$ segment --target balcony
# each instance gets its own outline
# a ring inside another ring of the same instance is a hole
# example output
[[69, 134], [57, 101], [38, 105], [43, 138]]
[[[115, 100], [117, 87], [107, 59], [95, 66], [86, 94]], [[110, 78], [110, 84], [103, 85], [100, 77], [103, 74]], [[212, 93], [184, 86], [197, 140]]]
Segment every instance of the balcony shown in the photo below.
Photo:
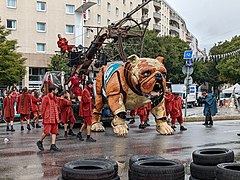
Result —
[[170, 18], [171, 21], [174, 21], [178, 23], [179, 21], [178, 17], [176, 16], [171, 15]]
[[153, 24], [153, 29], [159, 32], [161, 31], [161, 26], [158, 24]]
[[153, 5], [156, 9], [161, 9], [161, 5], [160, 1], [155, 1], [154, 0]]
[[142, 8], [143, 12], [144, 10], [147, 11], [149, 10], [149, 4], [147, 4]]
[[154, 12], [153, 15], [154, 18], [158, 20], [161, 20], [161, 14], [156, 12]]
[[175, 31], [178, 33], [179, 33], [179, 28], [175, 26], [171, 25], [170, 26], [170, 30]]
[[149, 18], [147, 14], [145, 15], [143, 15], [141, 19], [141, 22], [143, 22], [147, 20]]

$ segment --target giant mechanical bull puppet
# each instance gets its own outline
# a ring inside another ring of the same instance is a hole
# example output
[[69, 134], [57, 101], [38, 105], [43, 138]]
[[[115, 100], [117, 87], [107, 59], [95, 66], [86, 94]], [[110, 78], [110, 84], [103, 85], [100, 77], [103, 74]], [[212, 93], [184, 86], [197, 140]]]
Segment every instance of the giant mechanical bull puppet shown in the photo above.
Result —
[[126, 118], [126, 109], [131, 110], [135, 108], [139, 107], [148, 102], [152, 102], [152, 113], [155, 117], [156, 125], [156, 131], [163, 135], [168, 135], [173, 133], [172, 128], [167, 124], [166, 117], [166, 113], [164, 103], [164, 94], [166, 86], [166, 69], [163, 63], [164, 59], [163, 57], [157, 57], [156, 59], [146, 58], [140, 58], [135, 55], [131, 55], [124, 64], [113, 64], [102, 67], [99, 72], [96, 81], [96, 94], [95, 105], [93, 113], [93, 117], [91, 131], [103, 131], [105, 130], [100, 121], [100, 117], [103, 106], [103, 96], [107, 97], [108, 104], [110, 108], [114, 115], [114, 119], [112, 121], [112, 125], [114, 133], [118, 136], [123, 136], [127, 135], [128, 131], [128, 127], [125, 122]]

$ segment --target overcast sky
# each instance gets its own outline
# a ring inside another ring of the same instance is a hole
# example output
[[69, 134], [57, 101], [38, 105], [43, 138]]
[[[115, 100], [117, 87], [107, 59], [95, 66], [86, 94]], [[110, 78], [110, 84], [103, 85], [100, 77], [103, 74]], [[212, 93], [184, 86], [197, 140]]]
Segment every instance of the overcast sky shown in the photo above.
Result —
[[220, 41], [231, 40], [232, 37], [236, 35], [240, 35], [240, 0], [164, 0], [174, 9], [176, 10], [185, 21], [188, 29], [199, 41], [199, 45], [201, 49], [205, 48], [208, 50], [216, 43]]

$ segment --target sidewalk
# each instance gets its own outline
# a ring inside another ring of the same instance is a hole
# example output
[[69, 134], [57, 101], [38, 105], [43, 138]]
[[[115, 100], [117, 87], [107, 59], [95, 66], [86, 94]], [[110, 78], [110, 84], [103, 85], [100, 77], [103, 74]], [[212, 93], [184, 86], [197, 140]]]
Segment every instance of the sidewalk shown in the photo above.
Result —
[[[222, 120], [240, 120], [240, 112], [236, 109], [233, 107], [221, 107], [223, 108], [218, 107], [218, 111], [217, 115], [213, 117], [214, 122], [215, 121]], [[187, 117], [184, 117], [184, 121], [186, 122], [203, 121], [205, 120], [205, 118], [203, 114], [203, 107], [197, 107], [193, 109], [195, 110], [191, 110], [191, 108], [187, 110]], [[183, 116], [185, 111], [183, 108]]]

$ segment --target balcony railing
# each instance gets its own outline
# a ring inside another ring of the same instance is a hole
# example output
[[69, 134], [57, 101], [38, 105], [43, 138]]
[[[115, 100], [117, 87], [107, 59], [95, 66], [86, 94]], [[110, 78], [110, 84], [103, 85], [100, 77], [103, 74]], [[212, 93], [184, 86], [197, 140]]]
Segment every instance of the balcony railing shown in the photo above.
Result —
[[175, 31], [178, 33], [179, 33], [179, 28], [175, 26], [171, 25], [170, 26], [170, 30]]
[[161, 31], [161, 26], [158, 24], [153, 24], [153, 29], [157, 31]]
[[161, 5], [160, 1], [153, 1], [153, 5], [158, 9], [161, 9]]
[[160, 20], [161, 20], [161, 14], [156, 12], [154, 12], [153, 15], [154, 18]]

